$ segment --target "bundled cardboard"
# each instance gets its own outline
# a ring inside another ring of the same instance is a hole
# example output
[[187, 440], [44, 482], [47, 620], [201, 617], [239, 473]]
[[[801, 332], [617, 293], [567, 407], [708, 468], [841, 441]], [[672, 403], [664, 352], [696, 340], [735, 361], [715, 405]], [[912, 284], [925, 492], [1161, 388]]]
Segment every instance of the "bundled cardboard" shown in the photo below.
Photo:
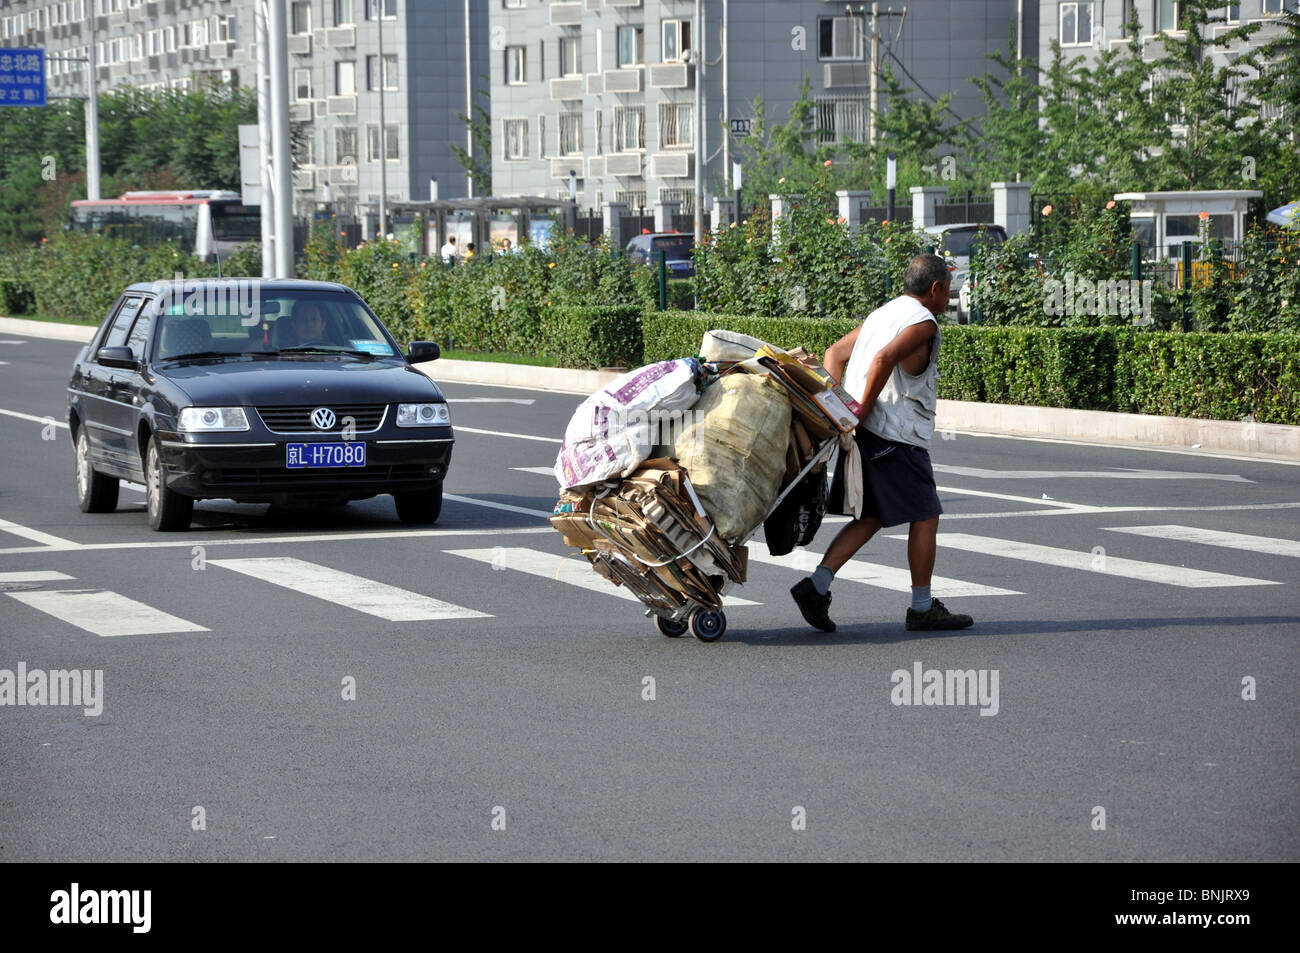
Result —
[[722, 592], [746, 578], [747, 552], [744, 547], [731, 547], [719, 536], [700, 504], [685, 471], [671, 460], [661, 459], [648, 461], [604, 496], [593, 492], [564, 494], [550, 520], [569, 546], [579, 549], [601, 575], [632, 590], [646, 606], [672, 615], [690, 603], [720, 609]]

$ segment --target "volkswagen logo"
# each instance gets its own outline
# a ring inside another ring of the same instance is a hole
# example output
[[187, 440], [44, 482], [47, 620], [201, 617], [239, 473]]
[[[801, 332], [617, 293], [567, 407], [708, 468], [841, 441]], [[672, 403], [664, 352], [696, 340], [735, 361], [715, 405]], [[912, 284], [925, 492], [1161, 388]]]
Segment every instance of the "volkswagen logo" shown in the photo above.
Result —
[[314, 426], [319, 430], [326, 431], [332, 429], [335, 425], [336, 421], [336, 417], [333, 411], [326, 407], [319, 407], [312, 412], [311, 419]]

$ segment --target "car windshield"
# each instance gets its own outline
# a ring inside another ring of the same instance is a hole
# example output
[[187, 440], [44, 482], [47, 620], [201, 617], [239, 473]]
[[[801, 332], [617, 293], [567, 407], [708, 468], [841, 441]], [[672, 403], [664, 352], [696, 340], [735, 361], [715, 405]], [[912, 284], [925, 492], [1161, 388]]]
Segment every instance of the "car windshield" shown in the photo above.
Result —
[[664, 251], [668, 259], [690, 259], [693, 245], [693, 237], [688, 235], [657, 237], [653, 239], [653, 245], [654, 257], [657, 258], [658, 251]]
[[393, 357], [397, 352], [383, 328], [354, 297], [330, 291], [272, 291], [231, 282], [197, 285], [171, 300], [161, 299], [158, 304], [160, 330], [155, 360], [315, 354], [348, 354], [365, 357]]
[[1005, 236], [1000, 228], [990, 228], [985, 230], [982, 235], [979, 228], [953, 230], [945, 233], [944, 238], [943, 252], [956, 257], [970, 257], [972, 245], [987, 244], [995, 244], [1005, 241]]

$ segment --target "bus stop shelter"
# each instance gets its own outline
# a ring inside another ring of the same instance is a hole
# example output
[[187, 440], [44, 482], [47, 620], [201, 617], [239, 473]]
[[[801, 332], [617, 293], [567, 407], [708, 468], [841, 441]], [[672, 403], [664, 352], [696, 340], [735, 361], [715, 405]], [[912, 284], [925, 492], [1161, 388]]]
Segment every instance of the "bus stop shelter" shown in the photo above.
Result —
[[[573, 207], [568, 201], [535, 197], [480, 197], [416, 202], [395, 203], [392, 207], [394, 234], [408, 241], [413, 250], [425, 255], [435, 255], [449, 236], [456, 236], [461, 247], [472, 241], [482, 250], [499, 245], [503, 238], [509, 238], [517, 248], [522, 242], [545, 243], [554, 227], [564, 228]], [[420, 235], [412, 235], [412, 229], [417, 216], [425, 223]]]
[[1203, 238], [1239, 243], [1245, 234], [1245, 219], [1250, 201], [1262, 198], [1263, 192], [1255, 190], [1190, 190], [1178, 191], [1117, 193], [1114, 197], [1116, 201], [1130, 202], [1130, 217], [1134, 238], [1146, 249], [1150, 249], [1149, 258], [1162, 259], [1179, 258], [1182, 244], [1199, 242]]

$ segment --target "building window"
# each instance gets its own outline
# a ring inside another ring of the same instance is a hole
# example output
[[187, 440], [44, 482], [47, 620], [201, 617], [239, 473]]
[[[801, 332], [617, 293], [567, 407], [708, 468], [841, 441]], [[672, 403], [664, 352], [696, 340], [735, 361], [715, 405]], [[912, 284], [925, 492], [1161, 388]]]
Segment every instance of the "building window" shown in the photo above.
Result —
[[691, 22], [687, 20], [664, 20], [662, 24], [662, 42], [661, 53], [663, 62], [678, 62], [682, 60], [684, 53], [691, 49]]
[[1283, 12], [1284, 4], [1284, 0], [1264, 0], [1263, 5], [1263, 13], [1266, 15], [1276, 15]]
[[366, 20], [371, 21], [378, 19], [379, 9], [382, 3], [383, 10], [382, 19], [396, 19], [396, 0], [365, 0], [365, 16]]
[[1240, 23], [1240, 3], [1226, 4], [1224, 10], [1224, 23]]
[[507, 9], [523, 9], [526, 5], [526, 0], [503, 0], [503, 6]]
[[528, 124], [526, 119], [504, 119], [503, 124], [503, 139], [504, 159], [508, 161], [523, 160], [527, 159]]
[[864, 58], [863, 19], [859, 17], [847, 17], [821, 17], [818, 21], [819, 30], [818, 53], [819, 60], [831, 61], [848, 60], [860, 60]]
[[1092, 45], [1092, 2], [1066, 2], [1059, 5], [1059, 21], [1060, 25], [1059, 42], [1063, 47]]
[[291, 30], [293, 34], [298, 35], [306, 34], [311, 32], [311, 5], [310, 0], [296, 0], [292, 3], [291, 12]]
[[848, 142], [866, 142], [868, 112], [865, 97], [820, 97], [815, 100], [816, 107], [818, 142], [824, 144], [838, 144]]
[[689, 147], [693, 145], [693, 104], [685, 103], [660, 103], [658, 112], [661, 148], [678, 147]]
[[335, 26], [353, 25], [355, 22], [354, 15], [353, 0], [334, 0], [333, 4], [334, 20]]
[[164, 29], [164, 48], [166, 53], [174, 53], [176, 50], [176, 26], [169, 26]]
[[545, 114], [538, 114], [539, 149], [538, 158], [544, 159], [548, 157], [547, 146], [547, 141], [546, 118]]
[[1185, 29], [1184, 18], [1186, 4], [1177, 0], [1158, 0], [1157, 6], [1158, 22], [1156, 27], [1158, 31], [1172, 31]]
[[[398, 77], [397, 58], [396, 54], [385, 54], [383, 67], [383, 90], [398, 90]], [[379, 57], [375, 55], [368, 55], [366, 59], [367, 89], [371, 91], [379, 90]]]
[[643, 64], [644, 30], [639, 27], [618, 27], [617, 38], [618, 67], [635, 67]]
[[158, 55], [161, 51], [162, 39], [162, 30], [150, 30], [147, 35], [147, 54], [150, 56]]
[[[387, 123], [385, 127], [385, 151], [387, 160], [394, 161], [400, 159], [399, 146], [399, 126], [395, 123]], [[375, 123], [367, 124], [367, 161], [376, 162], [380, 160], [380, 148], [379, 125]]]
[[641, 150], [645, 149], [644, 118], [644, 107], [616, 106], [614, 110], [613, 142], [612, 147], [613, 151], [618, 152]]
[[522, 46], [510, 46], [505, 49], [505, 72], [507, 85], [524, 85], [526, 81], [526, 49]]
[[597, 109], [594, 115], [595, 123], [595, 150], [597, 155], [604, 155], [604, 115], [603, 110]]
[[299, 68], [294, 70], [294, 77], [295, 99], [299, 101], [309, 100], [313, 98], [312, 93], [312, 70], [309, 68]]
[[342, 96], [356, 95], [356, 61], [337, 61], [335, 65], [335, 95]]
[[583, 116], [581, 112], [559, 113], [558, 119], [559, 133], [559, 151], [561, 155], [579, 155], [583, 153], [582, 132]]
[[581, 74], [581, 36], [563, 37], [559, 40], [559, 73], [563, 76], [575, 76]]
[[293, 157], [295, 166], [315, 166], [315, 140], [313, 135], [307, 134], [296, 140], [293, 146]]
[[207, 45], [209, 41], [208, 21], [204, 19], [193, 21], [191, 29], [191, 45], [194, 47], [203, 47]]
[[342, 165], [355, 164], [357, 159], [357, 129], [350, 127], [340, 126], [335, 128], [335, 165]]

